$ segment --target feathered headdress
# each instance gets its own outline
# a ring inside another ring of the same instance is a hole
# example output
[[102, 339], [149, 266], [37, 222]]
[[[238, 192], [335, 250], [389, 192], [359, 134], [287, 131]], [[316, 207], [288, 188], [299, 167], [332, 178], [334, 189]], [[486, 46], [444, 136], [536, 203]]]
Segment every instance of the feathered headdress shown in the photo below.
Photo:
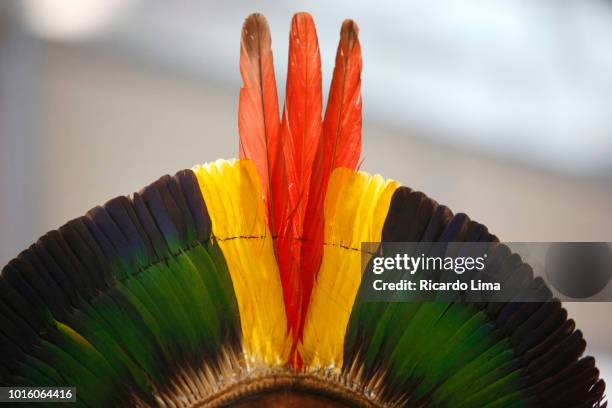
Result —
[[153, 405], [164, 406], [295, 406], [600, 407], [605, 388], [592, 357], [582, 357], [586, 343], [566, 312], [515, 254], [504, 253], [504, 269], [522, 279], [526, 287], [548, 293], [547, 303], [458, 303], [444, 302], [368, 303], [359, 289], [362, 273], [362, 242], [399, 241], [497, 241], [483, 225], [395, 182], [358, 171], [361, 146], [361, 52], [356, 23], [346, 20], [342, 26], [328, 101], [323, 117], [319, 47], [313, 19], [301, 12], [291, 22], [288, 69], [284, 109], [279, 109], [269, 31], [265, 17], [254, 13], [245, 20], [241, 38], [240, 69], [243, 80], [239, 108], [240, 160], [209, 163], [162, 178], [130, 197], [118, 197], [45, 235], [5, 267], [0, 278], [0, 384], [4, 386], [76, 386], [78, 403], [85, 406]]

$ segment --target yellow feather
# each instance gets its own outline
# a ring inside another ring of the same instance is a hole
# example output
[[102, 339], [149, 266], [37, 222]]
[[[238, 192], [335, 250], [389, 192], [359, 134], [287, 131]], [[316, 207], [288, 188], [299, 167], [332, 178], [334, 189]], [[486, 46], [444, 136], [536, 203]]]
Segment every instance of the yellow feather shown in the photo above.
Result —
[[325, 244], [321, 267], [318, 273], [306, 319], [300, 351], [306, 369], [332, 368], [338, 370], [342, 364], [344, 338], [349, 318], [362, 276], [362, 263], [361, 242], [380, 242], [383, 225], [389, 208], [391, 198], [398, 185], [395, 181], [385, 180], [378, 175], [374, 176], [340, 167], [332, 173], [326, 195], [324, 212], [325, 226], [324, 234]]
[[284, 365], [287, 361], [291, 346], [287, 333], [287, 325], [280, 277], [273, 249], [273, 241], [265, 219], [265, 210], [259, 177], [256, 168], [252, 162], [247, 160], [231, 161], [217, 160], [219, 161], [192, 168], [198, 180], [212, 223], [213, 239], [217, 240], [226, 260], [232, 280], [239, 308], [243, 337], [243, 344], [248, 362], [252, 365], [264, 364], [269, 365]]

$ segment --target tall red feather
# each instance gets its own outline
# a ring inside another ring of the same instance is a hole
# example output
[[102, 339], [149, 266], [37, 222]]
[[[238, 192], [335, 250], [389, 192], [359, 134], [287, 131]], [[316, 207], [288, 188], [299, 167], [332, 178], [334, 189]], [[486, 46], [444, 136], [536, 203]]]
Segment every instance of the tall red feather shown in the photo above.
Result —
[[352, 20], [345, 20], [342, 26], [335, 64], [323, 126], [323, 135], [317, 152], [316, 163], [311, 180], [308, 205], [304, 225], [301, 264], [301, 271], [303, 286], [302, 310], [307, 310], [310, 297], [323, 254], [324, 222], [323, 216], [325, 195], [332, 170], [337, 167], [357, 168], [361, 150], [361, 114], [362, 106], [360, 90], [362, 62], [357, 26]]
[[300, 271], [301, 255], [301, 239], [305, 222], [305, 215], [309, 197], [312, 170], [321, 134], [322, 89], [321, 80], [321, 66], [317, 35], [312, 17], [306, 13], [298, 13], [293, 17], [290, 31], [288, 71], [286, 87], [285, 106], [282, 119], [281, 132], [289, 197], [289, 205], [281, 219], [280, 235], [277, 241], [277, 255], [284, 292], [289, 328], [294, 338], [297, 339], [305, 312], [302, 308], [304, 291], [302, 275]]
[[285, 180], [284, 162], [279, 137], [280, 124], [278, 99], [271, 47], [271, 35], [266, 19], [263, 15], [255, 13], [247, 17], [243, 25], [241, 38], [240, 61], [240, 70], [243, 82], [240, 92], [240, 97], [238, 117], [240, 140], [240, 158], [253, 160], [259, 173], [262, 183], [262, 190], [268, 211], [268, 219], [273, 234], [277, 232], [274, 207], [275, 203], [283, 203], [287, 201], [287, 192]]

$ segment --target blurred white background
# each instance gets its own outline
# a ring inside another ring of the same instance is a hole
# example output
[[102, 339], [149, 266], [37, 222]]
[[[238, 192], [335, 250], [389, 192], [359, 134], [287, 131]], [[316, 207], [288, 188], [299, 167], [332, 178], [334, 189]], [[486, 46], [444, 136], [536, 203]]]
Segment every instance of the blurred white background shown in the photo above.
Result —
[[[314, 15], [320, 39], [325, 93], [329, 84], [340, 25], [344, 18], [354, 18], [360, 26], [364, 59], [363, 86], [364, 112], [364, 169], [392, 177], [485, 224], [504, 241], [612, 241], [612, 0], [407, 1], [402, 4], [380, 1], [359, 5], [351, 1], [301, 2], [189, 1], [133, 0], [26, 0], [0, 2], [0, 265], [49, 230], [116, 195], [131, 193], [160, 176], [201, 162], [237, 156], [237, 99], [240, 82], [238, 65], [240, 27], [245, 16], [254, 11], [263, 12], [270, 20], [281, 101], [285, 75], [289, 24], [292, 13], [305, 10]], [[612, 306], [607, 303], [575, 303], [566, 305], [589, 341], [590, 352], [598, 357], [605, 377], [612, 380]]]

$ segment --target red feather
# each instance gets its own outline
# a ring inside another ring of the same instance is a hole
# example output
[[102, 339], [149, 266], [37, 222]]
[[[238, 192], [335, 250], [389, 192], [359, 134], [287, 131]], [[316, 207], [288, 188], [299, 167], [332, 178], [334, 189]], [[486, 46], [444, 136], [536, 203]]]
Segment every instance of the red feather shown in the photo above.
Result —
[[298, 13], [293, 17], [290, 31], [288, 73], [286, 87], [285, 105], [281, 128], [281, 136], [285, 161], [289, 195], [289, 205], [281, 218], [280, 236], [277, 240], [277, 255], [284, 292], [289, 328], [296, 340], [300, 330], [304, 313], [302, 300], [304, 295], [303, 278], [300, 272], [301, 254], [301, 241], [309, 195], [313, 165], [319, 144], [322, 124], [321, 120], [322, 102], [321, 67], [317, 35], [312, 17], [306, 13]]
[[304, 224], [301, 269], [303, 291], [302, 310], [307, 310], [316, 275], [319, 269], [323, 253], [324, 225], [323, 213], [324, 209], [324, 200], [331, 171], [337, 167], [348, 167], [356, 170], [361, 150], [361, 96], [360, 91], [362, 63], [357, 24], [347, 19], [343, 24], [336, 56], [336, 61], [323, 126], [323, 136], [320, 143], [311, 180], [308, 205]]
[[276, 233], [274, 214], [274, 206], [276, 202], [286, 202], [287, 198], [284, 165], [279, 137], [280, 124], [278, 99], [271, 47], [271, 37], [267, 21], [263, 15], [255, 13], [247, 17], [243, 25], [241, 39], [240, 62], [240, 70], [243, 81], [243, 85], [240, 91], [240, 97], [238, 118], [240, 139], [240, 158], [253, 160], [259, 173], [262, 183], [262, 190], [268, 211], [268, 219], [272, 232]]

